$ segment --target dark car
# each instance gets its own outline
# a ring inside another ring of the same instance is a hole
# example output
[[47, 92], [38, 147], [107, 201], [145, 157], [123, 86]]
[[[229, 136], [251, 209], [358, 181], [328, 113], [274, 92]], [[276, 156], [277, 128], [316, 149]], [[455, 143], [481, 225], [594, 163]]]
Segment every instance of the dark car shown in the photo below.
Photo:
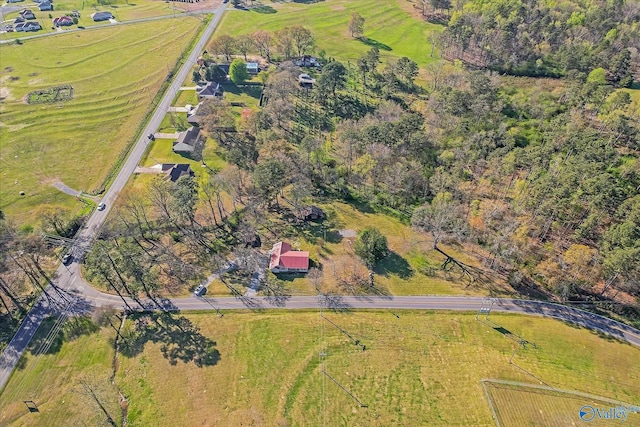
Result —
[[63, 264], [66, 265], [70, 265], [73, 260], [73, 256], [69, 253], [67, 253], [62, 259]]
[[150, 134], [146, 137], [151, 141], [155, 141], [155, 137], [154, 134]]

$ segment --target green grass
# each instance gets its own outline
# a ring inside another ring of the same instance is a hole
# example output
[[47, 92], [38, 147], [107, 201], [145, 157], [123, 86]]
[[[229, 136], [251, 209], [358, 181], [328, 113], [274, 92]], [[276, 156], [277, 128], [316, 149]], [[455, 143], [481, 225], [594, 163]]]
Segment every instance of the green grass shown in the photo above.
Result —
[[[147, 343], [142, 352], [133, 358], [121, 357], [116, 383], [129, 400], [129, 426], [224, 425], [276, 425], [285, 419], [292, 426], [397, 426], [495, 426], [480, 380], [488, 378], [538, 384], [533, 375], [555, 388], [583, 392], [637, 404], [640, 400], [640, 353], [637, 348], [601, 337], [587, 330], [575, 328], [554, 320], [523, 316], [490, 314], [494, 322], [536, 344], [538, 349], [519, 350], [513, 360], [518, 366], [508, 363], [515, 344], [489, 326], [474, 320], [474, 314], [396, 311], [398, 318], [388, 311], [376, 312], [355, 311], [341, 314], [325, 313], [328, 318], [366, 346], [364, 352], [316, 312], [228, 312], [221, 318], [213, 314], [191, 314], [186, 316], [200, 328], [200, 333], [216, 342], [221, 357], [216, 365], [198, 368], [192, 362], [172, 364], [161, 354], [162, 343]], [[45, 356], [35, 367], [42, 377], [28, 381], [26, 389], [41, 408], [41, 413], [27, 415], [21, 401], [7, 405], [3, 399], [0, 404], [0, 423], [8, 425], [64, 425], [71, 421], [81, 424], [90, 406], [69, 403], [76, 401], [70, 390], [88, 370], [101, 379], [108, 375], [111, 353], [106, 342], [115, 335], [109, 328], [63, 345], [58, 354]], [[321, 373], [319, 358], [322, 349], [326, 353], [325, 370], [369, 407], [362, 408]], [[36, 360], [29, 355], [24, 368], [11, 378], [8, 390], [17, 385]], [[75, 363], [88, 357], [88, 368], [77, 369]], [[529, 398], [524, 394], [514, 405], [527, 405]]]
[[[596, 396], [585, 396], [578, 394], [564, 392], [557, 390], [551, 390], [544, 386], [528, 386], [517, 384], [507, 384], [499, 382], [488, 381], [483, 383], [491, 401], [501, 425], [508, 426], [550, 426], [561, 425], [566, 426], [583, 424], [584, 420], [580, 419], [580, 408], [585, 405], [606, 410], [611, 407], [615, 407], [621, 404], [627, 407], [634, 405], [627, 402], [614, 402], [601, 399]], [[620, 419], [602, 420], [596, 418], [598, 425], [616, 425], [627, 420]], [[630, 414], [627, 419], [632, 425], [636, 425], [640, 420], [640, 414]]]
[[[192, 168], [198, 173], [200, 169], [205, 170], [206, 168], [201, 168], [202, 162], [193, 160], [176, 153], [172, 151], [173, 139], [157, 139], [152, 145], [150, 150], [145, 158], [141, 160], [141, 165], [146, 166], [152, 166], [159, 163], [186, 163], [191, 164]], [[205, 144], [205, 148], [203, 151], [203, 159], [207, 165], [213, 169], [220, 170], [226, 166], [226, 162], [219, 156], [217, 142], [210, 137]]]
[[[110, 11], [119, 22], [123, 22], [138, 19], [161, 16], [168, 16], [173, 14], [172, 4], [163, 2], [148, 0], [141, 0], [130, 4], [126, 2], [113, 2], [109, 5], [99, 5], [96, 1], [70, 0], [56, 1], [54, 11], [40, 11], [35, 7], [30, 8], [43, 29], [35, 33], [13, 32], [0, 34], [0, 40], [7, 40], [49, 33], [65, 32], [78, 29], [78, 25], [87, 28], [110, 25], [109, 21], [94, 22], [90, 15], [99, 11]], [[52, 19], [58, 17], [70, 14], [74, 9], [80, 12], [77, 25], [67, 27], [53, 28]], [[18, 15], [18, 11], [3, 15], [5, 20], [14, 20]], [[189, 6], [185, 5], [176, 5], [177, 9], [181, 6], [186, 10]], [[171, 26], [171, 21], [166, 21], [166, 25]], [[31, 3], [25, 5], [31, 6]]]
[[[174, 100], [172, 106], [183, 107], [188, 104], [194, 106], [198, 104], [198, 99], [197, 94], [195, 90], [184, 90], [179, 92], [179, 93]], [[195, 83], [191, 82], [185, 86], [195, 86]]]
[[[449, 272], [443, 272], [440, 268], [446, 258], [432, 249], [430, 236], [417, 233], [408, 225], [396, 218], [372, 211], [366, 207], [340, 202], [333, 202], [329, 204], [316, 204], [324, 210], [328, 217], [324, 225], [312, 224], [307, 228], [270, 218], [273, 223], [268, 225], [269, 230], [276, 230], [277, 237], [272, 241], [263, 241], [263, 247], [267, 248], [277, 240], [284, 240], [299, 248], [310, 252], [310, 257], [313, 262], [320, 265], [324, 272], [323, 291], [335, 290], [337, 285], [336, 274], [343, 276], [354, 269], [362, 275], [368, 275], [366, 268], [355, 254], [352, 247], [354, 239], [340, 237], [338, 231], [342, 229], [358, 231], [367, 226], [372, 226], [380, 230], [387, 238], [391, 254], [374, 266], [376, 286], [382, 290], [393, 295], [485, 295], [490, 291], [497, 295], [508, 295], [508, 289], [501, 279], [497, 278], [490, 289], [482, 283], [470, 283], [461, 275], [461, 271], [454, 269]], [[305, 277], [287, 281], [288, 285], [294, 293], [315, 294], [315, 289]], [[468, 265], [479, 267], [478, 261], [459, 248], [441, 246], [445, 251]], [[272, 237], [271, 231], [264, 231], [265, 236]], [[326, 235], [322, 229], [327, 226]]]
[[[1, 120], [0, 139], [4, 142], [0, 148], [2, 172], [0, 179], [0, 208], [11, 217], [22, 223], [34, 222], [38, 215], [38, 209], [44, 205], [61, 205], [72, 209], [76, 203], [74, 198], [61, 194], [50, 185], [58, 179], [73, 188], [89, 192], [98, 187], [120, 153], [130, 141], [170, 69], [185, 47], [197, 32], [201, 21], [195, 17], [172, 20], [170, 28], [159, 22], [133, 24], [26, 41], [23, 45], [0, 46], [3, 69], [0, 75], [6, 98], [0, 105]], [[29, 92], [70, 83], [76, 92], [72, 100], [55, 104], [26, 105], [21, 99]], [[22, 198], [18, 191], [23, 191], [27, 194]]]
[[[215, 33], [237, 35], [253, 32], [258, 29], [277, 30], [287, 26], [303, 25], [314, 33], [318, 49], [323, 49], [328, 56], [353, 63], [376, 43], [387, 46], [390, 50], [380, 49], [382, 59], [406, 56], [417, 62], [420, 67], [437, 60], [430, 57], [431, 47], [427, 40], [428, 35], [433, 31], [440, 31], [440, 26], [424, 22], [412, 16], [396, 1], [361, 0], [357, 1], [339, 0], [330, 0], [311, 4], [291, 3], [269, 4], [272, 13], [261, 13], [259, 9], [250, 11], [230, 10], [224, 15], [220, 29]], [[365, 19], [365, 36], [370, 40], [369, 45], [351, 37], [348, 31], [348, 23], [353, 12], [359, 12]]]
[[[18, 369], [0, 397], [0, 425], [6, 425], [7, 419], [13, 419], [13, 424], [22, 426], [43, 425], [68, 425], [74, 419], [81, 419], [89, 425], [102, 425], [103, 420], [97, 416], [95, 403], [79, 393], [80, 389], [78, 381], [82, 379], [91, 383], [98, 383], [96, 390], [102, 397], [103, 403], [115, 418], [119, 418], [118, 401], [116, 391], [108, 382], [111, 371], [113, 353], [110, 341], [113, 337], [113, 330], [103, 329], [98, 332], [83, 335], [75, 340], [63, 343], [55, 339], [52, 348], [60, 347], [57, 351], [50, 351], [40, 356], [27, 351]], [[38, 331], [29, 348], [33, 348], [33, 343], [43, 339], [53, 325], [53, 321], [46, 321]], [[41, 413], [30, 414], [26, 412], [23, 400], [35, 400]], [[72, 321], [66, 321], [68, 326]]]

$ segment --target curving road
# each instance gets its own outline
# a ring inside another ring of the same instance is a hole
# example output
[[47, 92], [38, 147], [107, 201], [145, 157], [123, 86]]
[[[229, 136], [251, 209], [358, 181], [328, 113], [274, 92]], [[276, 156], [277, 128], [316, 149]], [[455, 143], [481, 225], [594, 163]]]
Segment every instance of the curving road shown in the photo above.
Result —
[[[251, 309], [256, 310], [272, 308], [289, 309], [315, 309], [322, 307], [333, 309], [453, 310], [474, 311], [489, 306], [487, 298], [468, 297], [413, 296], [379, 297], [298, 296], [276, 300], [261, 297], [251, 298], [200, 298], [192, 297], [158, 301], [143, 300], [138, 303], [127, 298], [125, 303], [134, 309], [149, 310], [157, 309], [176, 310], [228, 310]], [[83, 280], [80, 274], [79, 264], [74, 263], [68, 267], [61, 265], [55, 275], [54, 283], [46, 287], [50, 298], [43, 294], [24, 320], [7, 348], [0, 357], [0, 391], [4, 388], [19, 359], [44, 318], [50, 314], [59, 313], [66, 301], [74, 300], [73, 310], [79, 312], [95, 307], [109, 306], [124, 307], [125, 302], [117, 296], [102, 293], [96, 290]], [[215, 16], [206, 29], [160, 103], [142, 135], [135, 145], [120, 172], [103, 198], [107, 208], [102, 211], [95, 211], [79, 234], [73, 250], [75, 258], [81, 259], [91, 245], [119, 194], [138, 164], [146, 149], [147, 135], [156, 131], [173, 99], [222, 17], [227, 4], [223, 4], [215, 10]], [[640, 347], [640, 331], [616, 321], [570, 307], [544, 302], [508, 299], [493, 299], [492, 311], [517, 313], [550, 317], [610, 335]]]
[[[81, 259], [89, 248], [99, 231], [116, 199], [139, 163], [146, 149], [148, 141], [146, 135], [153, 133], [158, 129], [166, 113], [182, 84], [188, 76], [194, 64], [218, 25], [228, 5], [223, 3], [213, 10], [214, 17], [207, 26], [185, 62], [176, 75], [171, 85], [167, 90], [137, 142], [129, 154], [128, 158], [102, 199], [107, 208], [102, 211], [94, 211], [83, 228], [78, 234], [75, 245], [71, 250], [75, 258]], [[31, 310], [7, 347], [0, 357], [0, 391], [4, 387], [23, 352], [43, 320], [46, 316], [59, 310], [58, 305], [50, 300], [47, 295], [43, 294]], [[82, 292], [85, 305], [91, 305], [90, 301], [95, 298], [96, 304], [100, 305], [97, 298], [105, 298], [101, 294], [91, 288], [80, 277], [78, 265], [74, 264], [68, 268], [62, 265], [58, 269], [55, 275], [55, 286], [51, 285], [47, 287], [48, 293], [59, 300], [65, 292]]]

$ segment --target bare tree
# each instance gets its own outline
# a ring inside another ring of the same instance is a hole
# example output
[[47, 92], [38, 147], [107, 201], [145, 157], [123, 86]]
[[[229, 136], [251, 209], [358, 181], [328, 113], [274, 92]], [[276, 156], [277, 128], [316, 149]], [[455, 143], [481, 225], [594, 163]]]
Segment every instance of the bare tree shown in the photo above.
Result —
[[290, 29], [290, 34], [293, 44], [297, 51], [299, 57], [303, 56], [313, 48], [315, 44], [315, 40], [313, 35], [310, 30], [304, 27], [300, 26], [295, 26]]
[[236, 48], [238, 52], [244, 56], [245, 63], [247, 60], [247, 55], [250, 51], [256, 47], [254, 40], [251, 36], [247, 35], [240, 35], [236, 40]]
[[251, 36], [253, 40], [261, 55], [269, 62], [271, 61], [271, 56], [270, 58], [272, 42], [273, 37], [271, 32], [263, 30], [255, 31]]
[[230, 61], [231, 56], [235, 54], [236, 50], [236, 40], [232, 37], [228, 35], [223, 34], [212, 41], [209, 46], [209, 51], [216, 55], [221, 55], [225, 56], [226, 60]]

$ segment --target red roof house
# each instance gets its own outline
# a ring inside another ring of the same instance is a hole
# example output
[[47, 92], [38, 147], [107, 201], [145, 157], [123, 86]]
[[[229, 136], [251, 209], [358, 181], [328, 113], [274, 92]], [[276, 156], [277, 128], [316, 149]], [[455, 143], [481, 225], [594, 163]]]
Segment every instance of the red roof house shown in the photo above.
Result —
[[291, 249], [291, 245], [285, 242], [279, 242], [275, 244], [270, 252], [270, 263], [269, 268], [272, 273], [289, 272], [307, 272], [309, 268], [309, 252], [303, 251], [294, 251]]

